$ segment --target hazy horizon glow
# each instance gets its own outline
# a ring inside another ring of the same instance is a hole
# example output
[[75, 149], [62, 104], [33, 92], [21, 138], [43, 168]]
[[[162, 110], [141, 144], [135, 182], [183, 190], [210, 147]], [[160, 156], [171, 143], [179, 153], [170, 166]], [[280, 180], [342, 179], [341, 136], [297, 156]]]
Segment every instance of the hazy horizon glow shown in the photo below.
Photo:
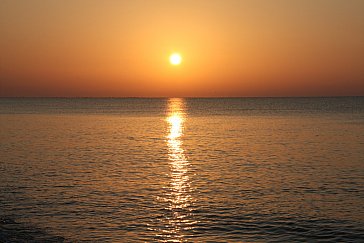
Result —
[[[0, 96], [133, 97], [278, 96], [311, 96], [364, 95], [364, 0], [315, 0], [297, 1], [281, 0], [277, 1], [203, 0], [168, 1], [164, 0], [147, 1], [143, 0], [123, 1], [42, 1], [2, 0], [0, 6]], [[184, 62], [177, 67], [170, 64], [169, 57], [174, 52], [180, 53]]]

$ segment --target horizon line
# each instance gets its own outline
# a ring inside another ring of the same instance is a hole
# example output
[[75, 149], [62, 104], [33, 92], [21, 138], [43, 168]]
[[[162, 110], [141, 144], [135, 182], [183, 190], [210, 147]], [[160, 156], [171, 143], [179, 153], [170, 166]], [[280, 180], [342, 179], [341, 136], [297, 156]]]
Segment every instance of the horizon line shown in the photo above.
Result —
[[28, 99], [35, 98], [43, 98], [52, 99], [50, 98], [59, 99], [167, 99], [174, 98], [195, 99], [193, 98], [200, 99], [211, 99], [216, 98], [216, 99], [220, 98], [222, 99], [227, 98], [225, 99], [232, 98], [345, 98], [364, 97], [364, 95], [313, 95], [311, 96], [0, 96], [0, 99], [13, 98], [30, 98]]

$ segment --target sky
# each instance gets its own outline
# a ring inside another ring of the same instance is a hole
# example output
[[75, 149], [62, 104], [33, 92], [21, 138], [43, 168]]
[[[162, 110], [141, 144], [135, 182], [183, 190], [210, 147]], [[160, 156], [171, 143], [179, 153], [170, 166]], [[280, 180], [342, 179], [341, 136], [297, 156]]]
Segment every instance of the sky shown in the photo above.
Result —
[[[128, 1], [100, 0], [63, 0], [0, 0], [0, 96], [6, 97], [209, 97], [312, 96], [345, 96], [364, 95], [364, 1], [360, 0], [183, 0], [132, 0]], [[169, 57], [174, 51], [182, 55], [182, 64], [175, 66], [170, 64]]]

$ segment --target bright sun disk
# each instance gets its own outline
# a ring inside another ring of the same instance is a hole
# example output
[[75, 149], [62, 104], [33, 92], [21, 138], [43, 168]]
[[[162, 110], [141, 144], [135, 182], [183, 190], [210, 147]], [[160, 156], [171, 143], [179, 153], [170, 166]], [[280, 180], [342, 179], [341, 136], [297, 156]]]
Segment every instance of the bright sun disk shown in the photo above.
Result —
[[182, 58], [180, 54], [178, 53], [173, 53], [170, 57], [169, 59], [171, 64], [173, 65], [177, 65], [181, 64], [182, 60]]

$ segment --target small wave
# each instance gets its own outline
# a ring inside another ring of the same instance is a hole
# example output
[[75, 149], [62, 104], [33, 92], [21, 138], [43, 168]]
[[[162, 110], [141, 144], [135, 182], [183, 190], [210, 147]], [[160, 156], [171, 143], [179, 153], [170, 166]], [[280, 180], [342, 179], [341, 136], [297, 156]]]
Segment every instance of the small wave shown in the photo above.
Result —
[[62, 242], [71, 242], [60, 236], [55, 236], [48, 233], [40, 229], [33, 226], [27, 225], [17, 222], [12, 219], [8, 218], [0, 218], [0, 242], [4, 243], [17, 242], [57, 242], [55, 243]]

